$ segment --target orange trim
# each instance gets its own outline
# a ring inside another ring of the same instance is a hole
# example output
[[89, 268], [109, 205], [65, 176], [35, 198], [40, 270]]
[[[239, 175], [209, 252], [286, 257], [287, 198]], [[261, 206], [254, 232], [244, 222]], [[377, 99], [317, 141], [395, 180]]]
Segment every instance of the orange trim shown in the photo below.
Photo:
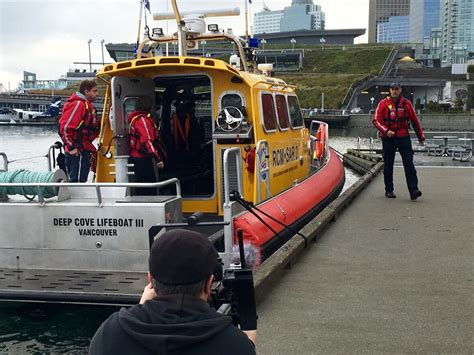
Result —
[[179, 144], [179, 138], [181, 138], [181, 141], [185, 143], [186, 149], [188, 152], [189, 148], [189, 143], [188, 139], [190, 126], [190, 115], [186, 113], [185, 117], [184, 132], [178, 117], [175, 113], [173, 116], [173, 125], [174, 141], [176, 149], [180, 148], [179, 147], [178, 142]]

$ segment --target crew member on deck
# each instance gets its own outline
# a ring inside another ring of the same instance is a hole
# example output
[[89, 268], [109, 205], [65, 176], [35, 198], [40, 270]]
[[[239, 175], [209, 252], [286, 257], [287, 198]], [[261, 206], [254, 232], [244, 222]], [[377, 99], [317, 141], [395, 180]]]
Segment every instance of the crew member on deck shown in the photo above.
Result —
[[63, 142], [65, 150], [65, 160], [68, 177], [70, 182], [86, 182], [87, 180], [90, 168], [90, 156], [96, 152], [96, 147], [91, 143], [97, 138], [99, 131], [99, 121], [97, 117], [96, 110], [92, 103], [96, 100], [98, 93], [97, 82], [90, 80], [85, 80], [80, 83], [79, 91], [71, 95], [65, 104], [59, 122], [59, 133]]
[[[156, 168], [163, 169], [164, 165], [163, 161], [166, 157], [166, 153], [160, 144], [159, 133], [158, 128], [153, 119], [150, 113], [153, 105], [151, 97], [139, 97], [135, 105], [135, 110], [128, 116], [130, 144], [129, 163], [134, 165], [133, 170], [135, 175], [130, 175], [130, 182], [148, 183], [157, 182]], [[135, 188], [135, 195], [155, 195], [157, 189], [145, 188]]]

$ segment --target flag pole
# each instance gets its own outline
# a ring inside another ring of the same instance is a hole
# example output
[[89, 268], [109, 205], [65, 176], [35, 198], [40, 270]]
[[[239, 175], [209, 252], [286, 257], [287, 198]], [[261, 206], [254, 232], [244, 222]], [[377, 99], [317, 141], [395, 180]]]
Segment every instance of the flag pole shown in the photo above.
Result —
[[248, 43], [249, 34], [248, 31], [248, 1], [250, 0], [245, 0], [245, 35], [247, 43]]
[[143, 4], [143, 0], [140, 0], [140, 5], [139, 18], [138, 25], [137, 42], [137, 51], [140, 43], [140, 40], [141, 24], [142, 18]]

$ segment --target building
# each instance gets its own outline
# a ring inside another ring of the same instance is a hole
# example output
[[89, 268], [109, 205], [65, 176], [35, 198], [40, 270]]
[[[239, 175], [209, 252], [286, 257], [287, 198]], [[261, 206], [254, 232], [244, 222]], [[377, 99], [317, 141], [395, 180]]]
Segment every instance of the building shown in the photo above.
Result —
[[410, 16], [392, 16], [385, 22], [379, 22], [377, 26], [377, 43], [405, 43], [409, 41], [409, 24]]
[[255, 13], [254, 18], [254, 33], [275, 33], [280, 32], [280, 24], [281, 20], [284, 15], [284, 10], [279, 10], [273, 11], [265, 10], [261, 12]]
[[95, 77], [97, 73], [97, 70], [92, 71], [94, 72], [89, 72], [83, 69], [84, 70], [76, 69], [70, 69], [66, 74], [67, 87], [72, 85], [77, 84], [84, 80], [95, 80]]
[[410, 0], [410, 20], [409, 39], [410, 43], [422, 43], [426, 37], [430, 37], [432, 28], [440, 28], [440, 0]]
[[448, 66], [452, 64], [465, 64], [469, 57], [473, 55], [474, 51], [474, 0], [441, 0], [441, 6], [440, 10], [441, 14], [442, 40], [442, 47], [441, 62], [443, 66]]
[[27, 92], [33, 90], [52, 90], [54, 93], [54, 90], [60, 90], [66, 88], [67, 85], [65, 77], [58, 79], [51, 80], [39, 79], [38, 80], [36, 74], [31, 72], [23, 71], [23, 79], [20, 90], [23, 92]]
[[254, 14], [254, 33], [270, 33], [285, 32], [303, 30], [325, 30], [325, 14], [319, 5], [315, 5], [312, 0], [292, 0], [292, 5], [281, 10], [272, 11], [266, 7], [260, 12]]
[[[385, 42], [391, 42], [391, 36], [395, 28], [405, 28], [409, 27], [409, 21], [408, 17], [410, 14], [410, 0], [370, 0], [369, 5], [369, 18], [368, 39], [369, 43], [378, 43], [377, 40], [379, 39]], [[386, 31], [381, 34], [379, 36], [379, 31]], [[390, 21], [393, 16], [395, 18]], [[409, 38], [407, 35], [408, 39], [404, 42], [407, 42]], [[393, 42], [401, 42], [395, 41], [395, 37]]]

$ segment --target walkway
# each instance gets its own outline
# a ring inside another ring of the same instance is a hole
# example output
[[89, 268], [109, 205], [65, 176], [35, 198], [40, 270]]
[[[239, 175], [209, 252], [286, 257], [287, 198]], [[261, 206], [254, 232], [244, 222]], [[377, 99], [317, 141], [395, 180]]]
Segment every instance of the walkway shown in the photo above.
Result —
[[258, 307], [259, 319], [258, 354], [280, 354], [431, 353], [473, 354], [473, 317], [474, 292], [473, 288], [474, 168], [436, 167], [418, 167], [423, 197], [413, 203], [409, 198], [402, 168], [395, 168], [395, 186], [398, 199], [390, 200], [383, 197], [383, 177], [381, 173], [325, 233], [276, 283]]

